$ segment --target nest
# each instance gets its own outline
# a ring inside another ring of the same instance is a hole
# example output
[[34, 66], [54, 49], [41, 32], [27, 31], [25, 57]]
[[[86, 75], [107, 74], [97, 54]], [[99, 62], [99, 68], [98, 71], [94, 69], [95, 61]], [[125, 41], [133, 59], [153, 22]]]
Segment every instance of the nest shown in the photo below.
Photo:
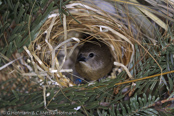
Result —
[[[85, 42], [89, 41], [94, 38], [104, 43], [109, 47], [112, 54], [115, 60], [115, 65], [123, 66], [124, 67], [128, 67], [132, 60], [134, 52], [134, 46], [132, 42], [133, 38], [132, 34], [127, 27], [123, 25], [123, 23], [117, 20], [116, 16], [111, 15], [104, 11], [91, 5], [87, 4], [83, 4], [75, 2], [67, 5], [66, 7], [71, 15], [62, 15], [64, 20], [61, 20], [60, 15], [57, 11], [53, 11], [44, 24], [41, 28], [39, 33], [36, 39], [30, 44], [28, 48], [24, 47], [25, 51], [27, 52], [29, 56], [35, 72], [41, 80], [44, 80], [43, 76], [44, 77], [48, 78], [49, 82], [59, 85], [63, 87], [73, 86], [74, 84], [68, 76], [63, 73], [73, 74], [73, 64], [74, 60], [71, 61], [65, 69], [64, 67], [68, 60], [70, 60], [72, 57], [75, 58], [77, 53], [76, 49]], [[83, 35], [89, 35], [86, 37]]]

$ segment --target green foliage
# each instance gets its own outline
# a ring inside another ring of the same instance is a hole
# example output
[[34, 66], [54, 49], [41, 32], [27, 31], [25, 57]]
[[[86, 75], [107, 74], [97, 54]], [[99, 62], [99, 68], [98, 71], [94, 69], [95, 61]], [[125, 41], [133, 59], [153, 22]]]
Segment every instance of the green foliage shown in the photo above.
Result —
[[[147, 115], [151, 116], [164, 115], [170, 115], [174, 108], [167, 107], [172, 103], [165, 104], [161, 104], [159, 109], [155, 108], [157, 102], [168, 98], [172, 98], [174, 94], [173, 87], [174, 89], [174, 75], [173, 73], [148, 79], [135, 82], [135, 86], [131, 83], [120, 85], [114, 85], [117, 83], [125, 81], [127, 78], [126, 72], [122, 71], [115, 79], [105, 79], [93, 85], [83, 85], [66, 88], [61, 88], [57, 86], [51, 87], [46, 87], [45, 96], [42, 88], [39, 83], [33, 85], [29, 85], [33, 80], [24, 79], [21, 75], [16, 75], [18, 76], [4, 81], [0, 81], [1, 88], [0, 89], [0, 113], [7, 111], [36, 111], [48, 111], [48, 109], [53, 111], [57, 110], [58, 111], [73, 112], [80, 116], [85, 115], [115, 116], [136, 115]], [[60, 17], [61, 19], [63, 14], [71, 15], [63, 7], [70, 1], [56, 0], [42, 0], [38, 1], [24, 0], [0, 0], [0, 35], [1, 41], [0, 52], [9, 57], [17, 50], [22, 51], [22, 46], [27, 45], [36, 37], [39, 29], [47, 18], [50, 12], [58, 7], [58, 8], [61, 13]], [[173, 43], [174, 39], [173, 34], [173, 27], [169, 27], [169, 30], [165, 36], [161, 35], [162, 34], [157, 35], [158, 40], [156, 45], [143, 41], [143, 45], [154, 58], [150, 57], [147, 52], [138, 45], [135, 45], [136, 51], [133, 63], [130, 65], [134, 66], [131, 71], [135, 79], [149, 76], [161, 73], [160, 66], [163, 72], [166, 72], [174, 70], [174, 60], [173, 53], [174, 55]], [[125, 89], [128, 89], [125, 91], [132, 91], [132, 94], [124, 93]], [[160, 109], [169, 108], [169, 113]], [[81, 108], [77, 111], [73, 109], [81, 105]], [[155, 59], [159, 64], [159, 65], [153, 60]], [[118, 93], [114, 91], [118, 89]], [[50, 96], [46, 96], [49, 92]], [[16, 85], [16, 87], [12, 86]]]
[[157, 101], [159, 99], [155, 99], [155, 96], [150, 96], [147, 98], [148, 97], [144, 94], [143, 93], [143, 97], [137, 97], [137, 96], [130, 98], [130, 101], [128, 105], [128, 103], [124, 104], [120, 103], [116, 105], [118, 106], [111, 105], [113, 106], [109, 109], [109, 114], [105, 111], [107, 110], [101, 110], [103, 111], [98, 110], [98, 115], [103, 116], [111, 115], [112, 116], [116, 115], [119, 116], [130, 116], [141, 115], [150, 116], [152, 115], [157, 116], [158, 114], [158, 113], [155, 109], [151, 108], [147, 108], [151, 105]]
[[[23, 46], [25, 45], [29, 45], [29, 44], [37, 35], [40, 28], [43, 24], [47, 18], [50, 12], [57, 8], [57, 5], [60, 4], [60, 5], [59, 9], [61, 14], [60, 16], [64, 13], [68, 14], [64, 11], [63, 6], [69, 2], [70, 0], [65, 2], [57, 0], [43, 0], [39, 1], [35, 0], [2, 0], [0, 6], [0, 14], [2, 14], [0, 18], [0, 35], [1, 41], [0, 52], [4, 54], [5, 56], [9, 57], [16, 51], [20, 52], [23, 51]], [[0, 63], [2, 62], [1, 60]]]

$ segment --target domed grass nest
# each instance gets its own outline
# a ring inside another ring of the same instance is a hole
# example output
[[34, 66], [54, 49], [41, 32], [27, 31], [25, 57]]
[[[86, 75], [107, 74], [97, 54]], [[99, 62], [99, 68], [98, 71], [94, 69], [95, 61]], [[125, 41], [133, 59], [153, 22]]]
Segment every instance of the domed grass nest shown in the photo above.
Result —
[[[66, 6], [67, 9], [71, 15], [63, 15], [63, 20], [59, 17], [62, 15], [58, 13], [57, 10], [52, 12], [52, 13], [44, 24], [41, 28], [39, 33], [36, 39], [30, 44], [28, 48], [31, 59], [33, 63], [34, 67], [38, 72], [46, 74], [50, 81], [55, 82], [59, 85], [64, 86], [72, 86], [73, 82], [67, 77], [62, 72], [73, 73], [73, 65], [69, 66], [68, 69], [63, 69], [64, 64], [65, 66], [66, 61], [70, 59], [71, 57], [76, 58], [76, 54], [74, 52], [75, 48], [82, 44], [95, 38], [99, 41], [101, 41], [107, 45], [110, 49], [115, 61], [126, 66], [129, 66], [129, 64], [132, 60], [134, 52], [134, 46], [132, 42], [133, 37], [128, 28], [124, 26], [121, 22], [106, 12], [91, 6], [79, 3], [73, 3]], [[74, 63], [74, 60], [71, 60], [71, 64]]]

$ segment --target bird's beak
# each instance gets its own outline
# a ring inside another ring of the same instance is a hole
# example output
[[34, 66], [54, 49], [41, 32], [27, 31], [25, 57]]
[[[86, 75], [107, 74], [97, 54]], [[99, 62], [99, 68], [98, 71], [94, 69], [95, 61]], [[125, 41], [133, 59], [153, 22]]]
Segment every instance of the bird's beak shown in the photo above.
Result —
[[84, 56], [80, 55], [77, 57], [77, 61], [81, 61], [86, 62], [86, 58]]

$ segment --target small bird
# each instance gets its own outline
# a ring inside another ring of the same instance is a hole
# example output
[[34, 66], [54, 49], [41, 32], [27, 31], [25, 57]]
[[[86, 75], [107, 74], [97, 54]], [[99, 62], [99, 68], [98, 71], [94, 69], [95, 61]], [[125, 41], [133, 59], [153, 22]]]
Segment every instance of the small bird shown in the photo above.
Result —
[[77, 57], [75, 65], [76, 72], [82, 77], [89, 81], [92, 81], [97, 80], [103, 77], [108, 75], [108, 73], [112, 70], [113, 64], [113, 58], [107, 45], [101, 42], [97, 41], [98, 42], [94, 41], [96, 42], [88, 42], [84, 43], [84, 44], [80, 49], [78, 54]]

